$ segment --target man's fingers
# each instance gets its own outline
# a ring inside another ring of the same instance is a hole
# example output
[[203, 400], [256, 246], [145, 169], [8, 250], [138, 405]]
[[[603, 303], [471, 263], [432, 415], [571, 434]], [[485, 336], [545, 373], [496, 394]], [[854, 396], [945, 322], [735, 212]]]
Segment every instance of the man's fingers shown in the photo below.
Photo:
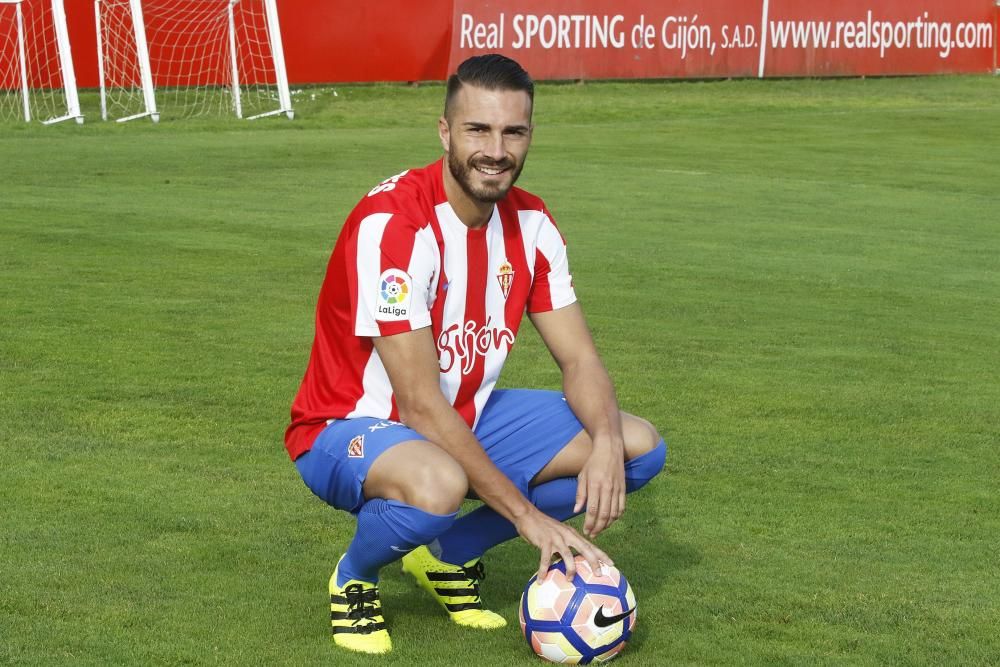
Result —
[[572, 581], [576, 572], [575, 559], [573, 553], [570, 548], [567, 546], [558, 550], [558, 552], [565, 564], [566, 572], [565, 574], [568, 581]]
[[608, 489], [602, 498], [606, 499], [607, 505], [602, 504], [601, 508], [598, 512], [598, 516], [591, 532], [591, 536], [595, 536], [606, 529], [624, 514], [626, 494], [623, 486], [615, 484], [614, 488]]
[[541, 552], [539, 568], [536, 574], [536, 581], [540, 582], [544, 580], [547, 574], [551, 559], [552, 552], [550, 550], [542, 548]]
[[586, 474], [585, 472], [581, 472], [578, 477], [578, 483], [573, 513], [577, 514], [582, 511], [587, 497], [587, 491], [586, 491], [588, 484]]
[[587, 562], [595, 573], [600, 573], [600, 565], [602, 562], [612, 566], [614, 564], [608, 555], [600, 549], [589, 543], [584, 543], [577, 549]]
[[596, 525], [603, 500], [599, 482], [595, 480], [588, 485], [587, 492], [587, 512], [584, 527], [584, 533], [588, 536], [593, 536]]
[[[571, 547], [584, 558], [595, 572], [600, 572], [600, 562], [613, 565], [611, 558], [602, 550], [580, 535], [570, 527], [565, 526], [569, 537], [566, 544]], [[571, 567], [575, 572], [575, 565], [571, 565], [573, 556], [569, 551], [569, 558], [563, 553], [563, 557], [566, 562], [568, 577]]]
[[[540, 560], [535, 579], [540, 582], [546, 579], [553, 555], [563, 559], [566, 579], [571, 581], [577, 573], [574, 552], [580, 554], [595, 572], [600, 572], [601, 563], [614, 564], [610, 557], [571, 527], [549, 519], [551, 527], [540, 533], [530, 530], [524, 536], [536, 535], [542, 539], [528, 539], [540, 549]], [[614, 495], [605, 494], [604, 500], [605, 506], [600, 506], [594, 515], [588, 512], [588, 517], [593, 521], [593, 516], [602, 516], [604, 525], [607, 525], [612, 509], [611, 503], [614, 499]]]
[[609, 525], [612, 520], [614, 498], [609, 487], [594, 482], [589, 490], [590, 499], [586, 532], [589, 537], [594, 537], [601, 533]]
[[623, 512], [622, 498], [619, 491], [616, 490], [611, 493], [611, 511], [608, 526], [619, 518], [620, 518]]

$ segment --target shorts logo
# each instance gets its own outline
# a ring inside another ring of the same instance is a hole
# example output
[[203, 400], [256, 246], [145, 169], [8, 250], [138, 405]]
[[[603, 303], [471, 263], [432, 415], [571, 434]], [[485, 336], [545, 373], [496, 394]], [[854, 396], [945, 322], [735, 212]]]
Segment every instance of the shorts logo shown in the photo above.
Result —
[[376, 308], [376, 319], [382, 321], [394, 321], [405, 320], [409, 315], [409, 308], [411, 292], [411, 277], [405, 272], [398, 269], [389, 269], [382, 273], [379, 280], [380, 284]]
[[347, 455], [351, 458], [364, 458], [364, 435], [357, 435], [349, 443], [347, 449]]
[[401, 423], [396, 421], [388, 420], [382, 420], [368, 427], [368, 432], [375, 432], [379, 430], [395, 426], [401, 425]]
[[514, 270], [510, 263], [505, 259], [498, 270], [497, 278], [500, 284], [501, 290], [505, 299], [507, 299], [514, 279]]

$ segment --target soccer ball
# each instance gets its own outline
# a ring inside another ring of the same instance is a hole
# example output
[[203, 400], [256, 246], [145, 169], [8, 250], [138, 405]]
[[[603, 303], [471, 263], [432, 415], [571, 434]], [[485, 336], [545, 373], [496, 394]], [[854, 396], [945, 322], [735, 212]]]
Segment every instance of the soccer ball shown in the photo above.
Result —
[[549, 661], [559, 663], [585, 664], [595, 661], [602, 662], [612, 659], [621, 652], [636, 626], [636, 598], [627, 580], [615, 567], [603, 564], [599, 572], [595, 572], [582, 556], [575, 556], [577, 574], [573, 581], [568, 581], [565, 574], [565, 563], [559, 560], [550, 567], [548, 576], [540, 582], [533, 575], [524, 590], [519, 607], [519, 621], [526, 640], [536, 654]]

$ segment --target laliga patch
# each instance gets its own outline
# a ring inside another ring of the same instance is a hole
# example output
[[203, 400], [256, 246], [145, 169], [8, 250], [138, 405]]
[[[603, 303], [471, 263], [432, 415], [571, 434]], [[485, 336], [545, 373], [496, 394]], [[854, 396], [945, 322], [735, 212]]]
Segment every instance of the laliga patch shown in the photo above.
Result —
[[514, 270], [510, 263], [505, 260], [501, 265], [498, 270], [497, 278], [499, 282], [502, 293], [505, 299], [508, 298], [514, 278]]
[[364, 458], [364, 435], [357, 435], [348, 443], [347, 454], [349, 458]]
[[376, 302], [376, 308], [375, 319], [381, 321], [395, 321], [406, 320], [409, 316], [410, 299], [412, 291], [412, 282], [410, 276], [404, 271], [397, 269], [389, 269], [382, 273], [379, 280], [379, 290]]

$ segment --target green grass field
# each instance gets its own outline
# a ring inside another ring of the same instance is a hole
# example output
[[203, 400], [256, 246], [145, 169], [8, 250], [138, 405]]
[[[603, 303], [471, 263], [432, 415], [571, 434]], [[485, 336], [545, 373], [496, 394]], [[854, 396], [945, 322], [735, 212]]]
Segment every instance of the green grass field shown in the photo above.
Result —
[[[984, 665], [1000, 663], [1000, 138], [1000, 78], [960, 78], [544, 85], [537, 92], [535, 142], [521, 184], [545, 197], [566, 235], [577, 289], [625, 409], [653, 420], [671, 444], [667, 473], [631, 499], [627, 515], [599, 540], [637, 588], [641, 619], [621, 665], [831, 664]], [[356, 201], [379, 180], [439, 156], [435, 125], [441, 86], [310, 88], [296, 95], [297, 120], [0, 126], [0, 664], [538, 665], [516, 628], [516, 603], [537, 558], [525, 543], [509, 543], [491, 553], [483, 594], [514, 625], [491, 635], [455, 629], [394, 568], [383, 573], [383, 598], [397, 650], [383, 660], [357, 658], [330, 647], [325, 582], [353, 524], [308, 493], [281, 446], [288, 410], [308, 357], [316, 294], [341, 221]], [[558, 387], [559, 374], [528, 326], [505, 371], [505, 386]]]

